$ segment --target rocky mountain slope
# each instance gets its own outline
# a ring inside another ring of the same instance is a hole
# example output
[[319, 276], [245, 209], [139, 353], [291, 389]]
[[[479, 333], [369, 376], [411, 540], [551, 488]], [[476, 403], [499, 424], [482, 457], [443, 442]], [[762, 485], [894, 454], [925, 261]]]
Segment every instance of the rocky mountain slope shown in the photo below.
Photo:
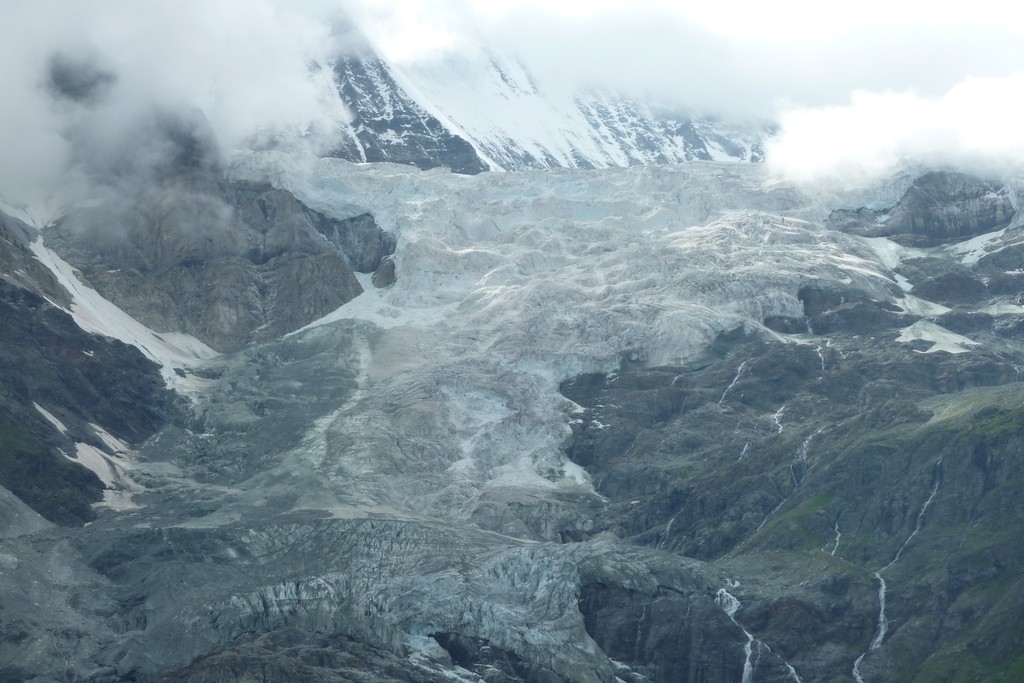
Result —
[[[811, 189], [782, 182], [757, 165], [720, 164], [466, 175], [264, 153], [242, 156], [205, 193], [224, 208], [223, 218], [159, 235], [150, 220], [128, 225], [118, 251], [70, 230], [96, 207], [36, 234], [10, 219], [2, 263], [15, 334], [4, 339], [3, 354], [32, 358], [8, 394], [38, 448], [22, 455], [56, 460], [75, 446], [120, 479], [78, 467], [85, 504], [104, 494], [109, 504], [69, 518], [3, 481], [0, 504], [0, 679], [23, 681], [920, 681], [1015, 680], [1022, 668], [1018, 639], [1024, 615], [1018, 536], [1024, 520], [1018, 470], [1024, 432], [1019, 369], [1024, 366], [1020, 194], [1013, 179], [978, 179], [954, 173], [905, 174], [864, 187]], [[318, 318], [316, 281], [279, 291], [303, 316], [237, 322], [239, 332], [215, 352], [195, 341], [216, 295], [151, 308], [163, 273], [261, 266], [255, 254], [304, 260], [328, 254], [353, 267], [367, 254], [360, 292]], [[126, 372], [114, 380], [100, 371], [32, 382], [32, 373], [79, 356]], [[102, 301], [106, 292], [157, 332]], [[81, 281], [51, 247], [79, 265]], [[43, 467], [35, 482], [62, 481]], [[102, 339], [69, 323], [130, 343]]]
[[46, 242], [101, 295], [156, 332], [188, 333], [218, 351], [235, 351], [251, 341], [275, 339], [316, 319], [359, 295], [364, 290], [354, 272], [373, 274], [395, 250], [394, 236], [381, 230], [369, 213], [358, 212], [333, 220], [305, 206], [289, 193], [261, 183], [224, 182], [213, 143], [198, 130], [181, 132], [165, 143], [175, 151], [151, 183], [119, 178], [106, 194], [45, 228]]

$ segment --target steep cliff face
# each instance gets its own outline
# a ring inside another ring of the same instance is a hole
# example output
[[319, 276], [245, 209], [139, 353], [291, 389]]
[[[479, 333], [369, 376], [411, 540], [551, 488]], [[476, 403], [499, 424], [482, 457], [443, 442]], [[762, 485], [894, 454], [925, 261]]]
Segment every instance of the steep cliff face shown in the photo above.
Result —
[[[1010, 668], [1018, 654], [999, 636], [1002, 628], [1019, 629], [1024, 613], [1003, 613], [1000, 627], [972, 624], [969, 635], [959, 629], [986, 589], [1015, 601], [1017, 581], [1003, 570], [1024, 560], [1005, 536], [1005, 524], [1018, 525], [1022, 511], [1003, 497], [1016, 486], [997, 472], [1021, 435], [1012, 406], [1020, 354], [920, 354], [909, 348], [894, 352], [860, 345], [834, 329], [815, 347], [796, 347], [737, 338], [720, 340], [716, 354], [695, 367], [664, 368], [580, 377], [562, 386], [566, 395], [586, 409], [578, 416], [569, 455], [587, 469], [610, 504], [594, 524], [653, 547], [711, 561], [743, 584], [729, 589], [742, 603], [736, 620], [798, 670], [803, 680], [844, 680], [878, 631], [877, 571], [887, 582], [887, 633], [862, 664], [864, 680], [933, 680], [943, 660], [970, 641], [978, 659]], [[960, 573], [987, 572], [1009, 584], [968, 591]], [[755, 680], [768, 675], [765, 663], [754, 666]], [[816, 578], [798, 589], [791, 581], [808, 575]], [[620, 600], [620, 618], [627, 619], [629, 599]], [[964, 541], [942, 549], [954, 536]], [[632, 664], [630, 653], [616, 659]]]
[[443, 123], [429, 113], [396, 82], [388, 65], [371, 51], [367, 45], [359, 55], [341, 56], [334, 65], [340, 97], [354, 117], [347, 124], [348, 137], [333, 155], [355, 162], [388, 162], [412, 165], [423, 170], [443, 166], [457, 173], [475, 174], [489, 169], [489, 165], [483, 161], [471, 144], [445, 127]]

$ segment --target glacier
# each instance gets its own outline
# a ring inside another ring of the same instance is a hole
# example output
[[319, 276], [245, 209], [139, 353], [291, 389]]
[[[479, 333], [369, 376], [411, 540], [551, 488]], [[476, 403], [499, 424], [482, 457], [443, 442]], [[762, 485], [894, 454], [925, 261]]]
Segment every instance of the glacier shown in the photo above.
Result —
[[[366, 321], [379, 331], [361, 363], [358, 406], [343, 408], [318, 426], [317, 451], [302, 450], [327, 476], [373, 497], [373, 504], [466, 523], [484, 499], [517, 491], [581, 490], [594, 495], [586, 474], [563, 456], [574, 406], [558, 394], [559, 383], [582, 373], [615, 370], [629, 354], [641, 353], [649, 366], [688, 364], [701, 356], [717, 334], [743, 327], [782, 339], [762, 324], [767, 316], [803, 316], [797, 290], [809, 281], [837, 281], [886, 301], [903, 297], [892, 273], [863, 239], [827, 230], [812, 220], [825, 210], [815, 198], [757, 168], [714, 163], [587, 172], [566, 171], [489, 174], [470, 177], [439, 171], [422, 172], [395, 166], [361, 166], [330, 159], [311, 160], [265, 153], [236, 158], [232, 172], [237, 179], [272, 180], [327, 215], [354, 207], [373, 213], [399, 240], [396, 256], [398, 280], [391, 288], [373, 289], [297, 334], [344, 320]], [[786, 343], [808, 343], [799, 335], [787, 335]]]
[[[342, 307], [282, 337], [218, 354], [192, 338], [147, 328], [105, 300], [40, 240], [30, 250], [71, 293], [67, 309], [84, 328], [133, 344], [161, 366], [162, 379], [187, 399], [181, 416], [141, 443], [129, 443], [98, 422], [83, 430], [44, 401], [33, 409], [52, 433], [74, 440], [80, 460], [100, 471], [108, 487], [96, 521], [66, 539], [44, 525], [15, 523], [3, 555], [5, 585], [46, 606], [47, 618], [18, 612], [19, 621], [47, 634], [17, 656], [20, 665], [52, 673], [58, 647], [67, 666], [95, 677], [186, 680], [196, 669], [223, 661], [351, 656], [400, 668], [405, 680], [484, 680], [489, 666], [529, 680], [614, 681], [674, 680], [679, 671], [705, 671], [709, 680], [809, 680], [852, 673], [879, 681], [922, 627], [908, 603], [933, 534], [954, 523], [954, 503], [973, 516], [977, 512], [945, 484], [939, 497], [934, 448], [955, 448], [967, 400], [998, 426], [1015, 404], [1018, 354], [1012, 334], [978, 333], [969, 314], [912, 294], [929, 274], [912, 266], [928, 259], [1008, 258], [1020, 221], [985, 239], [923, 249], [828, 228], [832, 210], [892, 206], [915, 180], [905, 174], [850, 187], [794, 184], [760, 165], [722, 163], [467, 174], [272, 152], [236, 154], [228, 176], [287, 190], [311, 209], [339, 220], [367, 213], [397, 238], [394, 284], [377, 288], [370, 273], [355, 275], [364, 291]], [[987, 461], [940, 456], [946, 482], [970, 481]], [[982, 307], [1004, 307], [1006, 325], [1017, 315], [1007, 295], [992, 296]], [[54, 579], [34, 585], [30, 575], [43, 565]]]

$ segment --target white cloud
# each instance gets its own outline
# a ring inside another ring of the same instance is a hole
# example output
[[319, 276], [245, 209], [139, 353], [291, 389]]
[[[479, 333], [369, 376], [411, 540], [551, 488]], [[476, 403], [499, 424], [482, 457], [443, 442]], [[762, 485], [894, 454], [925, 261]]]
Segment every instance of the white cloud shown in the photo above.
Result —
[[1024, 100], [1024, 72], [1004, 77], [968, 78], [937, 97], [928, 97], [906, 92], [854, 92], [846, 105], [795, 108], [781, 114], [781, 133], [769, 144], [768, 155], [771, 164], [789, 175], [806, 179], [826, 175], [883, 172], [905, 162], [956, 164], [981, 167], [1021, 165], [1024, 155], [1024, 128], [1017, 120]]
[[[0, 195], [35, 204], [78, 185], [84, 171], [80, 157], [133, 149], [143, 121], [157, 110], [188, 112], [200, 109], [224, 147], [243, 145], [256, 134], [290, 134], [318, 144], [330, 138], [345, 113], [326, 78], [310, 78], [312, 63], [326, 64], [343, 44], [340, 16], [347, 12], [393, 60], [439, 59], [448, 51], [478, 49], [481, 43], [516, 52], [551, 89], [599, 85], [651, 97], [661, 104], [734, 117], [777, 118], [783, 133], [771, 151], [781, 168], [822, 170], [840, 165], [882, 166], [901, 155], [944, 153], [992, 157], [1018, 154], [1019, 136], [1012, 112], [1021, 108], [1020, 74], [1024, 74], [1024, 11], [995, 0], [914, 2], [871, 0], [840, 5], [802, 0], [770, 3], [729, 0], [702, 4], [662, 0], [255, 0], [106, 0], [97, 3], [74, 0], [0, 0], [8, 32], [0, 45], [0, 90], [5, 96], [0, 112]], [[114, 76], [102, 95], [87, 103], [63, 101], [45, 87], [47, 66], [56, 52]]]
[[[0, 108], [0, 147], [6, 151], [0, 165], [0, 194], [10, 201], [39, 207], [59, 194], [62, 202], [84, 172], [82, 155], [97, 156], [144, 153], [145, 140], [132, 137], [146, 132], [155, 113], [185, 115], [201, 110], [220, 143], [228, 148], [243, 144], [254, 134], [330, 135], [346, 115], [337, 98], [324, 97], [331, 84], [311, 78], [311, 63], [327, 63], [335, 47], [326, 4], [286, 3], [270, 0], [189, 0], [142, 2], [119, 0], [89, 3], [66, 0], [3, 1], [7, 33], [0, 43], [0, 84], [6, 105]], [[109, 83], [95, 96], [82, 101], [57, 96], [47, 82], [55, 54], [76, 68], [94, 69], [109, 75]]]
[[409, 33], [404, 58], [436, 59], [442, 52], [484, 40], [516, 52], [551, 88], [601, 85], [656, 99], [658, 103], [726, 117], [774, 119], [781, 124], [781, 135], [768, 152], [778, 167], [803, 176], [842, 169], [878, 170], [908, 158], [956, 163], [995, 164], [1021, 157], [1021, 127], [1013, 118], [1024, 106], [1021, 76], [1024, 72], [1024, 9], [996, 0], [911, 2], [903, 0], [869, 0], [842, 4], [795, 0], [768, 3], [745, 0], [723, 0], [713, 3], [681, 3], [674, 0], [589, 1], [507, 0], [416, 0], [419, 14], [447, 31], [445, 40], [426, 47], [417, 54], [415, 37]]

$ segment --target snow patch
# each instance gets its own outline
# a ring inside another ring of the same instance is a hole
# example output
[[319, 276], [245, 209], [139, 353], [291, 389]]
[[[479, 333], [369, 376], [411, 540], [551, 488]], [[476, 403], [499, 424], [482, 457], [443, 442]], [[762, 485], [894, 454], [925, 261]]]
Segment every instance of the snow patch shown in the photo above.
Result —
[[923, 352], [932, 353], [941, 351], [953, 354], [965, 353], [971, 350], [967, 347], [980, 345], [979, 343], [961, 335], [952, 332], [930, 321], [920, 321], [902, 330], [896, 341], [904, 343], [920, 340], [932, 342], [934, 346]]
[[995, 316], [1008, 315], [1024, 315], [1024, 306], [1017, 304], [1012, 304], [1008, 302], [1000, 302], [981, 309], [982, 312]]
[[961, 257], [961, 262], [966, 265], [972, 265], [976, 263], [983, 257], [999, 249], [989, 249], [995, 243], [1006, 233], [1006, 228], [978, 236], [950, 246], [947, 249], [951, 252]]
[[903, 246], [884, 237], [869, 238], [859, 237], [858, 239], [870, 247], [876, 255], [879, 261], [887, 268], [891, 270], [898, 268], [904, 261], [927, 256], [926, 252], [919, 249]]
[[89, 423], [89, 425], [95, 433], [107, 447], [109, 453], [122, 457], [134, 457], [135, 453], [126, 443], [115, 437], [98, 425], [94, 423]]
[[96, 474], [104, 485], [103, 501], [94, 505], [121, 511], [140, 507], [133, 500], [133, 495], [140, 492], [144, 489], [127, 474], [134, 465], [126, 460], [114, 459], [96, 447], [83, 443], [75, 443], [75, 456], [64, 455], [67, 459], [84, 466]]
[[907, 293], [903, 298], [895, 300], [895, 303], [906, 313], [917, 316], [928, 317], [935, 317], [941, 315], [950, 311], [951, 309], [945, 306], [925, 300]]
[[42, 416], [62, 434], [67, 434], [67, 427], [58, 419], [49, 412], [43, 408], [37, 403], [33, 402], [33, 405]]
[[38, 260], [52, 272], [58, 281], [73, 296], [70, 313], [79, 327], [88, 332], [114, 338], [137, 347], [149, 358], [161, 366], [161, 373], [168, 386], [187, 395], [195, 393], [202, 388], [203, 381], [191, 375], [180, 377], [173, 369], [194, 367], [220, 355], [199, 340], [182, 333], [156, 333], [133, 318], [81, 281], [73, 267], [44, 245], [40, 236], [30, 247]]

